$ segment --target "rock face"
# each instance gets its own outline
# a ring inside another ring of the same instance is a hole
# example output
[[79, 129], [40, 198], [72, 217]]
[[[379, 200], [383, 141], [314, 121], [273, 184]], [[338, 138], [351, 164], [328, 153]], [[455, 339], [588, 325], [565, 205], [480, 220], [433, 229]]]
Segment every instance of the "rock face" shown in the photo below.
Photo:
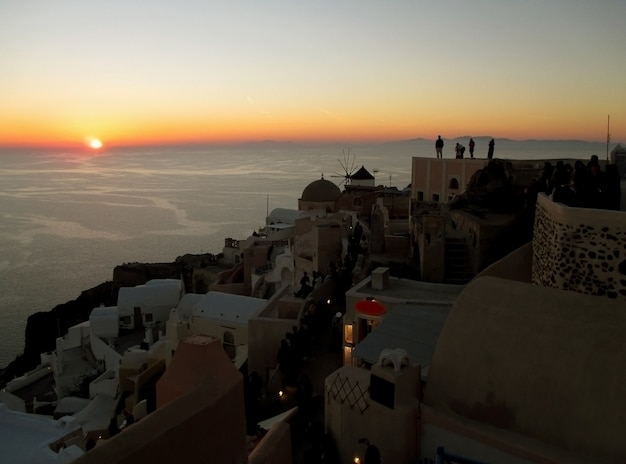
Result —
[[116, 304], [118, 292], [121, 287], [130, 287], [145, 284], [148, 280], [168, 278], [183, 279], [186, 292], [195, 292], [197, 288], [209, 287], [210, 282], [200, 282], [194, 277], [201, 269], [210, 278], [217, 277], [218, 267], [218, 256], [210, 254], [186, 255], [179, 257], [173, 263], [130, 263], [116, 266], [113, 273], [113, 280], [84, 291], [74, 300], [58, 305], [49, 311], [34, 313], [28, 317], [25, 335], [25, 344], [24, 353], [19, 356], [4, 369], [0, 371], [0, 386], [4, 386], [10, 380], [37, 366], [40, 361], [40, 353], [55, 350], [56, 338], [66, 334], [69, 328], [88, 319], [92, 310], [100, 305], [111, 306]]

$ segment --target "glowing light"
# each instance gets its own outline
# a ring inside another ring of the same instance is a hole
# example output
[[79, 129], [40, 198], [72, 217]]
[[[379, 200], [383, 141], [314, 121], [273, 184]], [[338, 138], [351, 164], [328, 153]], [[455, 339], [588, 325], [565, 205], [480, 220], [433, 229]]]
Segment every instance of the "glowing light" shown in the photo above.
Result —
[[354, 463], [356, 464], [360, 464], [360, 459], [357, 455], [357, 457], [354, 457]]
[[97, 138], [93, 137], [87, 137], [85, 142], [87, 146], [95, 150], [102, 148], [103, 144], [102, 141]]
[[281, 397], [285, 394], [284, 393], [281, 389], [278, 393], [278, 396]]

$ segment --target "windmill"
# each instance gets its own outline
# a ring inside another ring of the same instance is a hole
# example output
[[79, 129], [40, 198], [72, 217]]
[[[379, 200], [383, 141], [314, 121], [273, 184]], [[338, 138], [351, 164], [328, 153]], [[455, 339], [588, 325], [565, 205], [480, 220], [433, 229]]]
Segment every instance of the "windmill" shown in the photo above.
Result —
[[356, 154], [350, 152], [350, 149], [346, 150], [342, 150], [343, 159], [337, 159], [340, 165], [344, 172], [343, 174], [337, 173], [330, 177], [343, 178], [339, 185], [345, 184], [346, 185], [350, 185], [351, 177], [355, 171], [355, 166]]

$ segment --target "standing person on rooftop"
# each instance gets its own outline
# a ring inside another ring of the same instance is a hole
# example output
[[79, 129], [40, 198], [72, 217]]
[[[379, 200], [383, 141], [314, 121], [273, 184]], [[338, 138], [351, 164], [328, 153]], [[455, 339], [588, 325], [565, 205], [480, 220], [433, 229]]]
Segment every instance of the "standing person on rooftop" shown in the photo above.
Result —
[[470, 138], [469, 145], [469, 151], [471, 159], [475, 158], [474, 157], [474, 153], [475, 143], [473, 139], [474, 138]]
[[435, 143], [436, 152], [437, 158], [442, 158], [442, 150], [444, 145], [444, 141], [442, 140], [440, 135], [439, 135]]
[[489, 143], [488, 154], [488, 158], [489, 160], [493, 159], [494, 150], [495, 142], [493, 138], [492, 138]]

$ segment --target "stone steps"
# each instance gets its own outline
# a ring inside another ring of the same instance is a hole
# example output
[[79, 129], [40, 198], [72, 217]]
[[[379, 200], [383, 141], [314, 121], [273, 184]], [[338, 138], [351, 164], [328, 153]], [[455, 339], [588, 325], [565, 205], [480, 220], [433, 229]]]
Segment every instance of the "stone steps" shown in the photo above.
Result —
[[470, 269], [469, 262], [469, 255], [465, 239], [461, 238], [446, 238], [445, 243], [445, 273], [444, 282], [451, 284], [464, 284], [470, 281], [473, 276]]

